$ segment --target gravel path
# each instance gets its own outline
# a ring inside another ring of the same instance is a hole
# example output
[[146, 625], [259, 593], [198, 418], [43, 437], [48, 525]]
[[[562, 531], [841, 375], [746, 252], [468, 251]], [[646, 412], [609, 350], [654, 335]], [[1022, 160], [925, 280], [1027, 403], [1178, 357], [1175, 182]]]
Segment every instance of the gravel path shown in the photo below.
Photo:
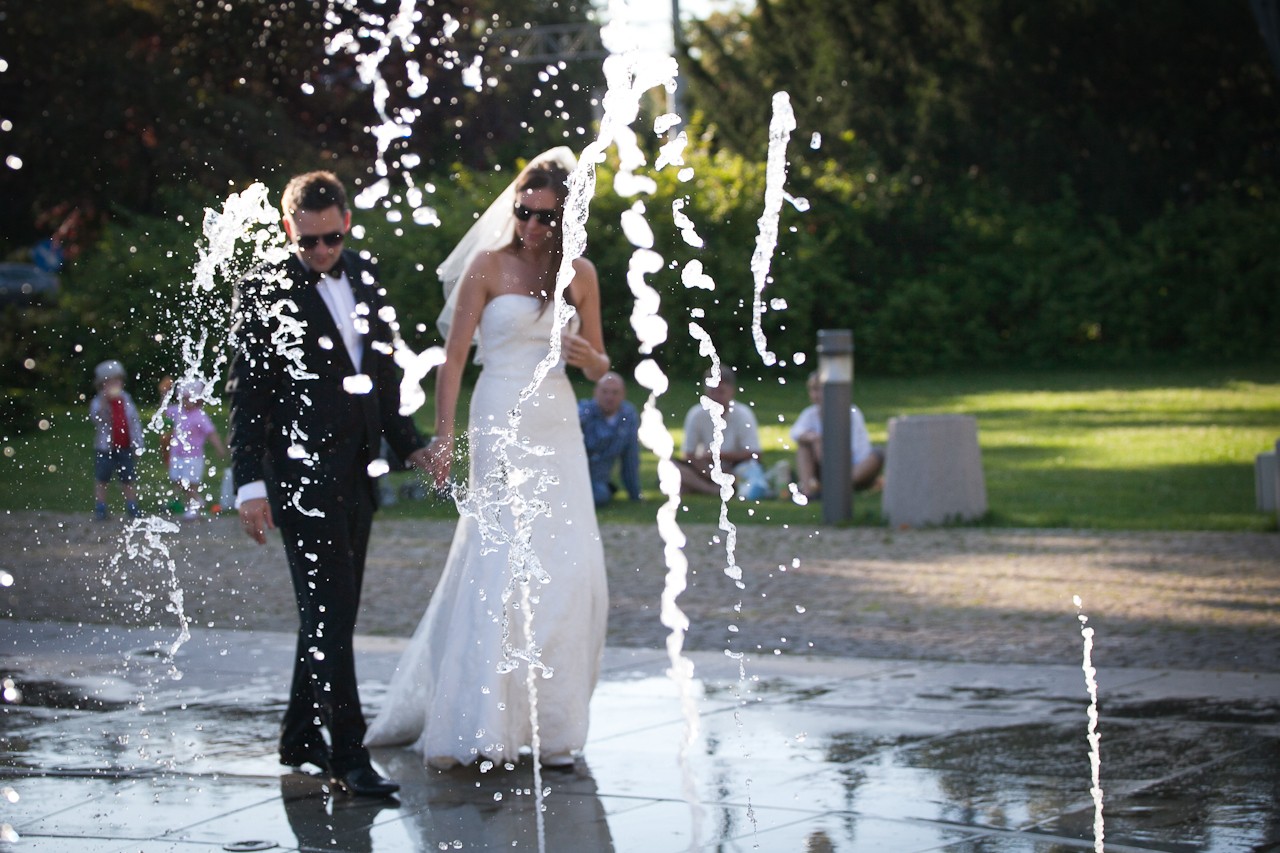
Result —
[[[1081, 626], [1072, 596], [1079, 596], [1095, 636], [1094, 661], [1097, 665], [1280, 672], [1280, 535], [1194, 532], [1124, 533], [1051, 530], [950, 529], [909, 531], [864, 528], [805, 530], [750, 525], [736, 531], [735, 563], [741, 570], [741, 588], [728, 575], [724, 531], [701, 525], [686, 527], [689, 587], [677, 601], [692, 621], [685, 645], [691, 649], [994, 662], [1070, 663], [1081, 659]], [[125, 531], [125, 526], [62, 513], [0, 513], [0, 617], [152, 625], [167, 638], [179, 629], [173, 590], [180, 587], [182, 612], [197, 625], [219, 628], [290, 630], [296, 625], [290, 584], [279, 541], [258, 548], [242, 535], [235, 517], [175, 525], [175, 532]], [[379, 520], [375, 525], [359, 628], [361, 633], [400, 636], [412, 633], [442, 569], [452, 534], [452, 521]], [[662, 647], [667, 633], [659, 619], [666, 572], [661, 541], [654, 527], [604, 525], [610, 588], [609, 645]]]

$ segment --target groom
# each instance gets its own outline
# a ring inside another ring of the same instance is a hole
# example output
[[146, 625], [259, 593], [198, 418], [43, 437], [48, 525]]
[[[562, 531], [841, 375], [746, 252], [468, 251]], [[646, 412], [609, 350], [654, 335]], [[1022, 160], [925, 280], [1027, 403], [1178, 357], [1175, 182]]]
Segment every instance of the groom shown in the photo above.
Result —
[[300, 622], [290, 699], [284, 715], [279, 748], [281, 764], [297, 767], [309, 763], [325, 770], [336, 788], [358, 796], [390, 796], [400, 787], [374, 770], [364, 743], [365, 725], [357, 689], [353, 641], [367, 547], [377, 495], [375, 480], [383, 438], [408, 464], [425, 467], [424, 443], [409, 417], [402, 415], [392, 353], [392, 321], [371, 261], [343, 247], [351, 221], [343, 184], [330, 172], [312, 172], [293, 177], [282, 196], [283, 227], [295, 253], [280, 267], [257, 270], [238, 285], [232, 307], [234, 356], [227, 388], [231, 408], [230, 441], [240, 520], [247, 534], [262, 545], [269, 529], [279, 526], [293, 582]]

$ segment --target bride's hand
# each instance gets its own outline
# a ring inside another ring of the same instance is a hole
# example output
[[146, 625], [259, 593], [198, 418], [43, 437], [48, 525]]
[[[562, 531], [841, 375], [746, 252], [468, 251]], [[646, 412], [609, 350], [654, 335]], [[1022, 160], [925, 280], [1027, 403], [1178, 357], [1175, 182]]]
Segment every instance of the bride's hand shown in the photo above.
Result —
[[609, 369], [609, 360], [607, 355], [596, 350], [586, 338], [566, 331], [562, 336], [562, 356], [566, 364], [581, 369], [590, 376], [601, 374]]

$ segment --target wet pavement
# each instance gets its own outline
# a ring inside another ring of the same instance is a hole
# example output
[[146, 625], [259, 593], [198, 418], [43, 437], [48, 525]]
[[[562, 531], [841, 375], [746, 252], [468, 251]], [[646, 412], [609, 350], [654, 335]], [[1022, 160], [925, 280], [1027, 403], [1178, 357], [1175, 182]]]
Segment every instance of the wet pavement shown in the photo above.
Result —
[[[376, 761], [405, 787], [396, 801], [330, 798], [322, 780], [279, 767], [273, 749], [292, 650], [290, 634], [197, 629], [171, 656], [176, 630], [0, 620], [0, 675], [6, 679], [0, 716], [0, 850], [93, 853], [242, 850], [421, 851], [485, 849], [567, 851], [946, 851], [952, 853], [1095, 850], [1095, 808], [1091, 792], [1086, 681], [1081, 666], [773, 655], [734, 660], [721, 653], [694, 652], [697, 728], [691, 737], [662, 651], [610, 647], [592, 707], [592, 730], [585, 757], [573, 773], [543, 774], [541, 797], [528, 759], [511, 769], [430, 771], [404, 750], [377, 750]], [[1099, 667], [1101, 781], [1106, 849], [1117, 851], [1280, 851], [1280, 674]], [[366, 706], [377, 707], [404, 639], [362, 636], [357, 650]]]

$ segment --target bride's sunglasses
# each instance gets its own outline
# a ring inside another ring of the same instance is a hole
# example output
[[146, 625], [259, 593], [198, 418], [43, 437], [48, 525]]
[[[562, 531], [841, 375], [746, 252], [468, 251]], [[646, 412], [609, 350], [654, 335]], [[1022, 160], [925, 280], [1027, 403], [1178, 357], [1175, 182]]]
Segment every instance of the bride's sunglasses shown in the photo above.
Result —
[[311, 235], [299, 236], [296, 241], [297, 244], [301, 249], [309, 251], [315, 249], [322, 239], [326, 246], [331, 248], [336, 247], [342, 244], [344, 239], [344, 234], [341, 232], [333, 232], [321, 235]]
[[531, 218], [535, 218], [543, 225], [549, 227], [554, 227], [557, 221], [557, 211], [553, 209], [534, 209], [521, 205], [517, 205], [514, 210], [515, 217], [523, 222], [528, 222]]

